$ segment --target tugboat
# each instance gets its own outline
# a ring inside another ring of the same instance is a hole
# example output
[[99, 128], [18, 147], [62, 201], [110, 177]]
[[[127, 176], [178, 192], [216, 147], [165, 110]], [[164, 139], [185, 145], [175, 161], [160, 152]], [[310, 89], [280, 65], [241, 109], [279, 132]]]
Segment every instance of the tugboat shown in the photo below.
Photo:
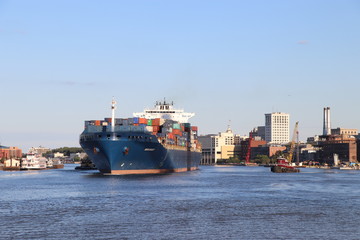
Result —
[[279, 158], [277, 159], [277, 163], [276, 165], [271, 167], [271, 171], [277, 173], [295, 173], [300, 172], [300, 170], [290, 165], [288, 160], [284, 158]]
[[[294, 167], [295, 166], [291, 166], [290, 162], [292, 161], [295, 148], [295, 139], [297, 136], [297, 141], [299, 144], [298, 135], [298, 123], [300, 122], [296, 122], [293, 135], [293, 138], [290, 144], [290, 149], [289, 154], [287, 158], [279, 158], [277, 159], [277, 163], [276, 165], [271, 167], [271, 171], [277, 173], [297, 173], [301, 171], [299, 169]], [[297, 149], [297, 163], [299, 163], [299, 149]], [[298, 143], [297, 146], [299, 146]]]

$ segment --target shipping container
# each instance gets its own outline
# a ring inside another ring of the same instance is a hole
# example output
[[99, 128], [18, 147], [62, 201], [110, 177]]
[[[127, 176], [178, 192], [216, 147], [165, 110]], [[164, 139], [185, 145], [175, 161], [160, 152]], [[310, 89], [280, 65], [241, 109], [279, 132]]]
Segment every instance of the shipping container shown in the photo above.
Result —
[[123, 125], [123, 119], [121, 118], [116, 118], [115, 121], [115, 125]]
[[164, 127], [164, 126], [163, 124], [161, 132], [164, 133], [171, 133], [173, 129], [171, 128], [173, 127]]
[[147, 125], [150, 126], [152, 126], [152, 120], [150, 119], [147, 120]]
[[148, 122], [149, 121], [145, 118], [139, 118], [139, 124], [147, 124]]
[[101, 121], [99, 120], [95, 120], [95, 126], [100, 126], [101, 125]]
[[102, 131], [102, 127], [100, 126], [90, 125], [87, 127], [87, 131], [90, 132], [101, 132]]
[[130, 131], [135, 132], [144, 132], [145, 131], [145, 127], [141, 126], [137, 126], [133, 125], [132, 126], [128, 126], [130, 127]]
[[138, 117], [134, 117], [133, 120], [133, 124], [139, 124], [139, 118]]
[[167, 138], [172, 139], [176, 138], [174, 136], [174, 134], [170, 133], [169, 133], [167, 134]]
[[175, 135], [183, 136], [182, 135], [182, 133], [180, 129], [173, 129], [172, 133]]
[[90, 120], [92, 121], [85, 121], [85, 127], [90, 126], [96, 125], [95, 124], [95, 120]]
[[148, 132], [153, 132], [153, 126], [147, 126], [145, 127]]
[[110, 123], [112, 122], [112, 118], [104, 118], [104, 122], [105, 121], [109, 123]]
[[174, 123], [173, 125], [173, 129], [175, 129], [180, 130], [181, 128], [179, 123]]
[[153, 132], [159, 132], [160, 128], [159, 126], [152, 126], [153, 128]]
[[191, 130], [197, 132], [198, 131], [198, 127], [197, 126], [193, 126], [192, 125]]
[[127, 119], [122, 119], [122, 125], [127, 126], [131, 125], [129, 124], [129, 120]]
[[160, 118], [156, 118], [152, 120], [152, 126], [160, 126]]

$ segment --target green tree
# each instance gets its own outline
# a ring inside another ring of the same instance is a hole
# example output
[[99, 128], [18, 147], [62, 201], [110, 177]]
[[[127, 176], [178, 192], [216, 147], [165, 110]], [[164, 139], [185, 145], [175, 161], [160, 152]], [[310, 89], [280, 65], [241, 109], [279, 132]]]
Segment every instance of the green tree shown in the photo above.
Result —
[[240, 163], [241, 161], [236, 155], [235, 157], [231, 157], [226, 161], [229, 163]]
[[270, 162], [270, 158], [266, 155], [257, 155], [254, 160], [255, 163], [262, 164], [269, 164]]
[[80, 153], [85, 151], [81, 148], [77, 147], [63, 147], [61, 148], [54, 149], [53, 148], [52, 153], [58, 152], [63, 153], [65, 154], [63, 155], [70, 156], [71, 153]]

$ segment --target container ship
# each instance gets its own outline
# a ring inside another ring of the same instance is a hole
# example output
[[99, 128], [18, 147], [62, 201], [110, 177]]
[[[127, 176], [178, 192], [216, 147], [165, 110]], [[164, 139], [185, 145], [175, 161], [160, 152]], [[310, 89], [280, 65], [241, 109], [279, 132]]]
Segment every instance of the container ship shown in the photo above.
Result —
[[174, 108], [173, 103], [169, 103], [164, 100], [156, 102], [155, 107], [151, 109], [145, 109], [144, 112], [134, 113], [132, 118], [115, 118], [116, 103], [114, 99], [111, 104], [112, 117], [101, 120], [97, 120], [85, 121], [85, 128], [80, 137], [80, 144], [91, 160], [99, 171], [104, 174], [156, 174], [197, 170], [201, 159], [201, 145], [198, 140], [198, 128], [188, 123], [189, 118], [193, 117], [195, 113], [187, 113], [182, 110]]

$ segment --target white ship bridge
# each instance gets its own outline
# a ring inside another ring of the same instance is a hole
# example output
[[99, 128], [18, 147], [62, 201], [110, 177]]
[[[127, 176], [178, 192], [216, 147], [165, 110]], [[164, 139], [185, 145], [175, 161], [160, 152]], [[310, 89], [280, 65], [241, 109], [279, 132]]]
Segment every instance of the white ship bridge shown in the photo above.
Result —
[[168, 119], [180, 122], [181, 123], [187, 123], [190, 118], [196, 115], [194, 114], [196, 113], [188, 113], [181, 109], [175, 109], [173, 106], [173, 102], [169, 103], [164, 100], [163, 102], [159, 101], [157, 101], [153, 109], [144, 109], [144, 112], [133, 113], [134, 118], [135, 117], [151, 119], [157, 118]]

